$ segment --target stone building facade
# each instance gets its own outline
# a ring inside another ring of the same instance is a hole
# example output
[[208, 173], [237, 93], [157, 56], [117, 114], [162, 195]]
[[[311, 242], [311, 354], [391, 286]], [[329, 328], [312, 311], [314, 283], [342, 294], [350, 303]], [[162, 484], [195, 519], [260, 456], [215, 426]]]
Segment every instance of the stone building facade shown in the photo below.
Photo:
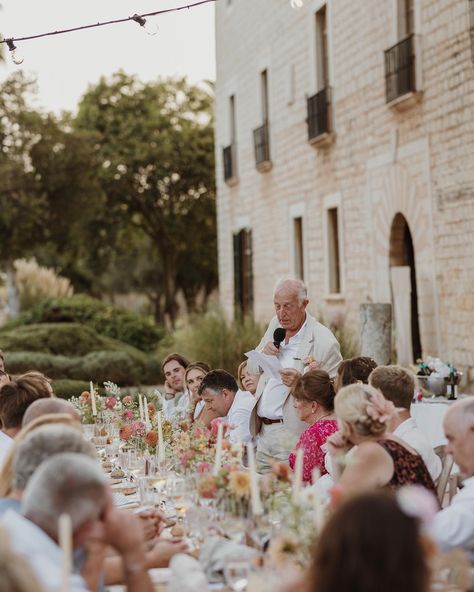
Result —
[[[237, 309], [267, 321], [272, 314], [272, 289], [280, 275], [301, 274], [310, 288], [310, 310], [330, 321], [337, 318], [357, 334], [360, 302], [392, 302], [401, 313], [397, 326], [399, 337], [404, 331], [409, 358], [436, 354], [473, 373], [474, 361], [474, 0], [305, 0], [302, 9], [291, 9], [289, 0], [222, 0], [216, 4], [217, 68], [216, 93], [216, 147], [220, 299], [229, 316]], [[407, 358], [407, 351], [398, 351], [399, 360]]]

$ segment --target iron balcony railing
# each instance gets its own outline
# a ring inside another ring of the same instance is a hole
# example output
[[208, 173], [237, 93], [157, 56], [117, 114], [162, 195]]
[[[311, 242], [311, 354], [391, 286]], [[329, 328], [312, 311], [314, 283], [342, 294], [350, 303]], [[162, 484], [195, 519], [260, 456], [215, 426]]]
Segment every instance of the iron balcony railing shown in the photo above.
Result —
[[312, 96], [307, 98], [307, 114], [308, 136], [309, 141], [313, 140], [324, 134], [331, 132], [331, 123], [330, 119], [331, 113], [330, 92], [331, 88], [327, 87]]
[[269, 133], [269, 127], [268, 123], [264, 123], [263, 125], [253, 131], [254, 141], [255, 159], [257, 167], [270, 163], [270, 156]]
[[406, 94], [416, 91], [415, 54], [415, 35], [410, 35], [392, 47], [385, 51], [385, 68], [386, 90], [386, 99], [388, 103]]

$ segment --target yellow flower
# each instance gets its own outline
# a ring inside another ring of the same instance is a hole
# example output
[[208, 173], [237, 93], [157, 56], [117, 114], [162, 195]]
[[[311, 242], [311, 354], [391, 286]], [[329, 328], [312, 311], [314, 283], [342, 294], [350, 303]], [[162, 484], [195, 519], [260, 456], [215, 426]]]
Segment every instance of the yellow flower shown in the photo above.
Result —
[[241, 471], [237, 470], [232, 472], [229, 477], [229, 481], [228, 486], [230, 492], [237, 497], [242, 499], [249, 498], [250, 494], [250, 474], [246, 471]]

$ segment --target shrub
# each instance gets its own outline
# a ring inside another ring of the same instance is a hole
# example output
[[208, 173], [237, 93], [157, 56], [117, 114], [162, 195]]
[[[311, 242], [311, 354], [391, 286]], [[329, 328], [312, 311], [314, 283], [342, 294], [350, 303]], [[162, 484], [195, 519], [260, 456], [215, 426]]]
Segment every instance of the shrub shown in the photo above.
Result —
[[221, 311], [213, 311], [199, 316], [193, 317], [190, 322], [177, 329], [174, 334], [163, 341], [159, 349], [158, 358], [162, 359], [169, 353], [176, 351], [192, 360], [199, 360], [207, 362], [213, 368], [223, 368], [235, 376], [239, 365], [245, 358], [244, 353], [256, 347], [264, 332], [264, 327], [257, 323], [253, 319], [247, 318], [242, 321], [228, 322]]
[[73, 295], [73, 287], [68, 279], [60, 276], [52, 269], [40, 266], [35, 259], [28, 260], [24, 259], [17, 259], [14, 264], [16, 271], [16, 279], [20, 300], [20, 306], [21, 310], [25, 310], [31, 307], [39, 301], [49, 297], [53, 298], [57, 297], [65, 299]]
[[[68, 379], [60, 379], [58, 380], [53, 380], [52, 383], [53, 390], [56, 395], [61, 398], [68, 399], [72, 397], [77, 397], [84, 391], [89, 391], [89, 382], [85, 381], [72, 380]], [[101, 387], [99, 387], [99, 395], [105, 395], [105, 390]]]
[[101, 335], [120, 340], [146, 352], [153, 351], [163, 336], [163, 329], [157, 326], [151, 318], [134, 313], [108, 303], [82, 295], [75, 295], [68, 299], [58, 298], [43, 300], [26, 312], [22, 314], [6, 327], [11, 328], [27, 324], [50, 323], [78, 323], [92, 328]]
[[0, 331], [0, 348], [5, 351], [5, 363], [9, 373], [18, 374], [34, 369], [38, 370], [52, 378], [64, 378], [100, 382], [110, 380], [120, 385], [147, 384], [156, 384], [160, 377], [160, 368], [157, 359], [125, 343], [99, 335], [91, 328], [72, 323], [64, 323], [50, 324], [46, 324], [20, 326], [16, 330]]

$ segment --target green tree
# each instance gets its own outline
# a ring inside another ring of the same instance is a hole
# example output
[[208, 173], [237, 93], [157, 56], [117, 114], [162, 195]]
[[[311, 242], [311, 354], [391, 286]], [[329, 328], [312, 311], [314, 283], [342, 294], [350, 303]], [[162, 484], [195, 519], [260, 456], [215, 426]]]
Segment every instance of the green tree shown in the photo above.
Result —
[[[183, 291], [190, 307], [201, 289], [207, 296], [217, 283], [216, 254], [214, 155], [212, 107], [213, 97], [207, 89], [190, 85], [183, 79], [171, 79], [150, 83], [141, 83], [135, 78], [119, 72], [108, 81], [103, 79], [88, 91], [81, 101], [75, 124], [76, 129], [96, 132], [99, 136], [99, 152], [101, 164], [100, 178], [107, 201], [107, 214], [119, 223], [125, 235], [131, 227], [146, 235], [150, 251], [141, 255], [145, 260], [156, 262], [154, 277], [149, 267], [145, 269], [141, 280], [147, 287], [155, 308], [155, 318], [166, 323], [169, 328], [174, 324], [177, 310], [176, 297], [179, 288]], [[142, 241], [129, 236], [129, 240], [136, 245]]]
[[18, 313], [18, 303], [13, 262], [16, 258], [34, 256], [42, 263], [51, 263], [46, 254], [56, 262], [61, 261], [65, 262], [90, 250], [90, 245], [84, 238], [90, 230], [88, 222], [92, 221], [103, 197], [98, 180], [94, 149], [94, 136], [88, 133], [75, 131], [65, 122], [58, 121], [53, 115], [44, 113], [31, 107], [35, 90], [34, 82], [19, 72], [7, 79], [0, 88], [0, 176], [2, 180], [0, 187], [0, 266], [6, 269], [9, 311], [12, 317]]

